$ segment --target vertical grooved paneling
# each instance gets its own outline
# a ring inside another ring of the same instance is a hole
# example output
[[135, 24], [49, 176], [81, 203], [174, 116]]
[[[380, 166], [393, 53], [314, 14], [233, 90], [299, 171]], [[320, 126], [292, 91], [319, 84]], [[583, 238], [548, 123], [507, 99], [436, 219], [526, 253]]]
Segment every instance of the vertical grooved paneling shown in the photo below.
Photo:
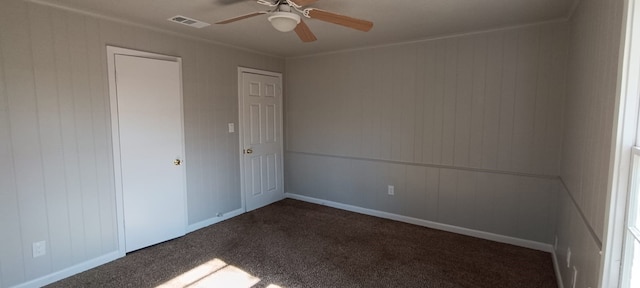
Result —
[[550, 57], [550, 61], [551, 65], [549, 69], [558, 73], [559, 77], [548, 77], [551, 79], [549, 84], [550, 94], [548, 95], [549, 103], [546, 109], [548, 113], [546, 116], [547, 121], [546, 126], [546, 139], [548, 139], [545, 145], [544, 168], [545, 171], [555, 171], [554, 175], [559, 175], [561, 170], [561, 160], [564, 156], [562, 152], [562, 146], [564, 141], [549, 141], [552, 139], [562, 139], [565, 125], [566, 127], [566, 116], [564, 112], [564, 107], [566, 103], [565, 97], [554, 97], [558, 94], [566, 95], [567, 69], [568, 48], [567, 39], [568, 29], [566, 26], [559, 29], [553, 34], [551, 42], [557, 44], [553, 48]]
[[[107, 186], [106, 179], [100, 176], [110, 176], [108, 171], [106, 171], [107, 165], [98, 164], [111, 162], [104, 155], [108, 148], [106, 144], [105, 113], [104, 101], [101, 98], [107, 95], [99, 93], [106, 87], [101, 85], [103, 76], [101, 72], [101, 58], [102, 54], [99, 45], [99, 41], [100, 37], [97, 25], [97, 20], [83, 17], [84, 34], [86, 61], [87, 80], [88, 86], [85, 96], [90, 100], [87, 108], [90, 113], [92, 136], [91, 134], [90, 158], [93, 163], [94, 169], [92, 169], [93, 176], [91, 190], [93, 190], [92, 203], [94, 210], [94, 222], [95, 228], [90, 233], [96, 235], [92, 240], [95, 246], [91, 248], [96, 250], [88, 256], [92, 258], [114, 250], [114, 245], [105, 245], [105, 241], [112, 242], [116, 238], [112, 236], [116, 231], [109, 228], [113, 222], [108, 219], [102, 219], [104, 209], [109, 208], [111, 203], [101, 203], [101, 195], [114, 197], [115, 195], [106, 190]], [[105, 227], [106, 231], [102, 228]]]
[[[200, 110], [203, 115], [212, 115], [205, 120], [207, 127], [212, 130], [212, 133], [198, 135], [204, 143], [203, 147], [206, 148], [201, 152], [210, 151], [216, 151], [213, 153], [202, 153], [206, 156], [201, 160], [203, 165], [201, 170], [204, 186], [198, 191], [205, 191], [209, 190], [218, 191], [227, 191], [224, 180], [229, 178], [224, 168], [228, 165], [226, 157], [220, 154], [216, 148], [223, 147], [227, 150], [226, 143], [226, 137], [223, 137], [226, 117], [224, 110], [218, 108], [217, 106], [228, 106], [222, 104], [220, 100], [225, 101], [220, 95], [223, 91], [217, 91], [209, 79], [214, 79], [217, 77], [223, 77], [220, 72], [216, 73], [213, 68], [215, 64], [213, 55], [203, 47], [199, 52], [198, 71], [198, 82], [201, 86], [200, 91], [202, 98], [198, 101]], [[218, 194], [208, 193], [202, 196], [209, 201], [203, 201], [205, 205], [209, 205], [214, 211], [219, 212], [223, 211], [225, 206], [221, 205], [226, 202], [222, 193]], [[206, 208], [202, 209], [198, 209], [202, 212], [201, 219], [207, 219]], [[208, 163], [216, 163], [216, 165], [205, 165]], [[212, 175], [207, 178], [206, 175]]]
[[9, 111], [9, 118], [15, 182], [17, 194], [19, 218], [22, 246], [28, 249], [22, 249], [24, 262], [24, 277], [29, 279], [50, 271], [50, 257], [33, 258], [31, 248], [32, 242], [46, 240], [48, 235], [46, 204], [43, 170], [39, 121], [37, 106], [38, 102], [35, 89], [35, 80], [31, 50], [30, 27], [28, 11], [28, 6], [25, 2], [8, 3], [8, 9], [17, 12], [5, 14], [0, 25], [7, 28], [0, 34], [2, 47], [5, 82]]
[[478, 221], [476, 229], [483, 231], [487, 231], [492, 232], [495, 227], [494, 212], [493, 206], [495, 201], [494, 195], [496, 190], [493, 186], [495, 183], [494, 179], [497, 175], [486, 173], [480, 173], [476, 179], [476, 192], [477, 196], [475, 206], [476, 204], [476, 217], [479, 219], [486, 219], [486, 221]]
[[71, 72], [71, 63], [69, 51], [69, 35], [65, 19], [69, 16], [66, 12], [52, 11], [53, 40], [56, 68], [55, 74], [57, 79], [57, 88], [62, 144], [63, 163], [61, 163], [64, 168], [65, 180], [65, 199], [67, 202], [67, 214], [70, 230], [70, 239], [71, 255], [64, 260], [66, 265], [73, 263], [77, 263], [86, 259], [84, 250], [85, 244], [85, 238], [81, 197], [80, 178], [76, 132], [75, 106], [73, 96]]
[[101, 253], [107, 253], [117, 249], [116, 224], [116, 208], [113, 200], [115, 197], [113, 181], [113, 168], [110, 143], [110, 128], [108, 124], [110, 120], [108, 95], [106, 81], [106, 63], [102, 58], [106, 53], [106, 48], [101, 41], [103, 37], [100, 21], [86, 17], [85, 19], [90, 91], [92, 117], [93, 125], [93, 143], [95, 154], [96, 170], [96, 185], [99, 226], [101, 233], [100, 241], [101, 245]]
[[[518, 231], [518, 210], [520, 194], [523, 193], [518, 186], [519, 177], [511, 177], [507, 175], [496, 175], [493, 178], [494, 183], [492, 187], [494, 193], [492, 198], [494, 201], [492, 204], [493, 215], [491, 224], [494, 225], [490, 231], [499, 234], [505, 234], [507, 233], [516, 234], [512, 231]], [[545, 217], [541, 213], [539, 216]]]
[[458, 170], [446, 169], [441, 169], [440, 172], [438, 193], [439, 197], [438, 202], [438, 208], [437, 221], [441, 223], [456, 225], [460, 225], [458, 216], [457, 193], [457, 186]]
[[64, 170], [59, 167], [64, 161], [62, 140], [60, 130], [60, 114], [57, 91], [57, 78], [55, 72], [55, 59], [54, 55], [52, 23], [49, 11], [41, 6], [30, 5], [30, 17], [33, 23], [31, 27], [31, 38], [33, 45], [33, 52], [35, 83], [38, 107], [41, 144], [43, 158], [45, 194], [47, 205], [47, 213], [48, 225], [57, 228], [48, 230], [49, 246], [52, 268], [59, 269], [66, 263], [71, 254], [70, 239], [70, 231], [65, 190], [66, 185]]
[[[111, 45], [179, 56], [183, 58], [183, 89], [186, 144], [187, 191], [190, 224], [206, 221], [215, 221], [218, 213], [226, 213], [241, 208], [238, 155], [238, 134], [227, 132], [227, 122], [238, 123], [236, 70], [239, 65], [275, 71], [283, 71], [284, 61], [279, 58], [263, 56], [170, 35], [18, 0], [3, 1], [0, 17], [0, 182], [3, 188], [0, 198], [0, 226], [4, 228], [0, 236], [0, 286], [9, 287], [37, 279], [44, 279], [66, 269], [76, 271], [85, 265], [117, 251], [118, 243], [111, 131], [110, 101], [107, 85], [106, 64], [106, 45]], [[45, 240], [47, 253], [44, 257], [32, 258], [32, 242]]]
[[[382, 72], [377, 83], [378, 89], [376, 90], [381, 92], [378, 96], [380, 100], [378, 109], [379, 109], [381, 116], [379, 123], [380, 127], [379, 133], [380, 139], [380, 152], [379, 157], [382, 159], [393, 159], [392, 154], [394, 143], [392, 127], [394, 117], [393, 110], [397, 103], [395, 95], [398, 92], [393, 90], [393, 75], [394, 51], [389, 48], [383, 48], [378, 59], [381, 65], [378, 69]], [[396, 142], [394, 146], [398, 146]]]
[[536, 93], [538, 78], [538, 69], [540, 45], [539, 44], [539, 29], [527, 29], [520, 35], [518, 46], [517, 73], [514, 105], [513, 142], [512, 159], [509, 167], [515, 171], [524, 172], [535, 166], [532, 159], [530, 158], [532, 149], [534, 120], [535, 115]]
[[503, 73], [502, 69], [504, 46], [503, 44], [505, 32], [499, 32], [493, 33], [487, 36], [488, 44], [488, 49], [486, 73], [486, 80], [484, 109], [482, 147], [482, 168], [489, 169], [498, 169], [498, 161], [500, 126], [501, 90]]
[[[375, 124], [377, 114], [375, 112], [377, 100], [375, 97], [377, 91], [375, 89], [374, 83], [370, 83], [370, 79], [374, 79], [376, 73], [374, 63], [376, 64], [374, 52], [367, 51], [367, 53], [363, 53], [362, 71], [361, 75], [363, 82], [359, 84], [363, 85], [364, 92], [362, 96], [360, 105], [362, 108], [360, 121], [362, 126], [362, 138], [360, 146], [360, 156], [370, 158], [375, 157], [374, 155], [376, 139], [376, 133]], [[292, 78], [291, 82], [295, 82], [296, 80]], [[295, 118], [291, 120], [295, 122]]]
[[513, 126], [513, 153], [511, 163], [511, 168], [515, 171], [527, 171], [534, 166], [533, 159], [530, 158], [533, 147], [533, 132], [537, 92], [538, 75], [540, 47], [539, 34], [539, 29], [530, 29], [521, 34], [518, 45], [519, 49], [518, 62], [518, 69], [516, 83], [516, 91], [514, 108], [515, 114]]
[[415, 131], [414, 126], [415, 124], [414, 119], [416, 116], [414, 107], [416, 107], [415, 98], [415, 83], [416, 75], [414, 67], [416, 56], [415, 45], [408, 45], [401, 52], [403, 56], [400, 62], [402, 64], [400, 70], [396, 73], [402, 76], [398, 91], [401, 91], [403, 98], [400, 115], [402, 115], [401, 126], [401, 140], [402, 146], [400, 159], [407, 162], [411, 162], [415, 161], [414, 146]]
[[[568, 50], [562, 51], [551, 51], [554, 60], [564, 55], [568, 55], [567, 76], [566, 83], [554, 81], [552, 88], [566, 90], [566, 98], [562, 106], [564, 117], [562, 130], [553, 129], [550, 137], [562, 137], [561, 162], [559, 170], [563, 186], [558, 189], [560, 194], [558, 238], [559, 242], [558, 259], [566, 259], [566, 251], [570, 247], [573, 254], [571, 264], [580, 270], [575, 287], [585, 287], [608, 286], [609, 283], [600, 283], [602, 251], [609, 253], [605, 247], [597, 247], [609, 241], [605, 237], [608, 218], [605, 214], [608, 194], [612, 191], [608, 187], [611, 158], [612, 133], [616, 127], [615, 115], [620, 55], [621, 36], [625, 22], [625, 1], [600, 1], [586, 0], [580, 2], [568, 25], [569, 35], [567, 39], [553, 39], [557, 41], [567, 41]], [[562, 268], [560, 271], [566, 287], [571, 284], [572, 270]], [[548, 101], [557, 101], [551, 97]]]
[[[10, 67], [5, 64], [6, 52], [6, 48], [5, 42], [9, 40], [0, 33], [0, 182], [3, 183], [3, 188], [0, 194], [0, 227], [3, 227], [3, 233], [0, 233], [0, 242], [4, 244], [0, 246], [0, 262], [10, 264], [2, 264], [0, 267], [0, 274], [2, 274], [2, 282], [0, 282], [0, 286], [7, 287], [23, 281], [25, 277], [20, 214], [18, 202], [18, 191], [16, 186], [16, 182], [13, 151], [10, 110], [6, 71]], [[0, 9], [0, 27], [5, 27], [9, 18], [9, 9]]]
[[502, 65], [502, 75], [500, 91], [500, 105], [499, 116], [500, 114], [499, 128], [497, 169], [508, 171], [511, 167], [511, 163], [512, 151], [517, 147], [513, 147], [514, 117], [515, 93], [518, 68], [518, 55], [519, 49], [518, 42], [521, 31], [510, 31], [505, 34], [503, 45]]
[[350, 65], [349, 70], [350, 77], [354, 79], [348, 83], [349, 87], [355, 91], [356, 91], [351, 99], [352, 105], [357, 109], [351, 115], [352, 119], [349, 120], [350, 125], [346, 131], [357, 131], [358, 133], [350, 134], [350, 140], [351, 144], [347, 153], [349, 155], [355, 155], [362, 156], [362, 140], [364, 128], [363, 121], [360, 120], [363, 118], [363, 99], [365, 96], [367, 90], [367, 86], [364, 80], [365, 75], [357, 72], [363, 70], [365, 55], [360, 53], [354, 60], [354, 65]]
[[[457, 207], [457, 214], [454, 216], [457, 221], [457, 226], [466, 227], [477, 229], [479, 223], [484, 220], [476, 216], [478, 208], [476, 204], [477, 202], [477, 191], [476, 178], [479, 173], [472, 171], [458, 171], [457, 185], [456, 189]], [[506, 233], [512, 233], [510, 231]]]
[[471, 83], [472, 87], [472, 99], [470, 100], [471, 110], [470, 120], [469, 153], [469, 167], [482, 167], [483, 144], [485, 109], [485, 103], [487, 60], [488, 49], [487, 44], [488, 40], [487, 37], [476, 37], [474, 40], [474, 51], [472, 68], [473, 78]]
[[[561, 175], [569, 190], [592, 227], [601, 239], [603, 235], [605, 194], [608, 168], [605, 164], [609, 163], [610, 139], [613, 123], [612, 117], [615, 92], [619, 33], [614, 33], [621, 23], [607, 22], [621, 17], [613, 17], [620, 10], [619, 6], [599, 4], [588, 2], [580, 6], [585, 11], [577, 14], [572, 31], [569, 71], [570, 75], [565, 109], [566, 119], [566, 134], [564, 138], [563, 158]], [[587, 22], [582, 19], [595, 19]]]
[[71, 81], [73, 102], [74, 106], [76, 139], [79, 171], [80, 197], [85, 240], [84, 257], [91, 258], [101, 255], [102, 242], [100, 227], [100, 216], [98, 206], [98, 198], [96, 170], [97, 166], [94, 139], [94, 128], [92, 108], [92, 100], [90, 94], [90, 85], [85, 18], [79, 15], [69, 14], [66, 23], [70, 39], [68, 51], [71, 65]]
[[431, 152], [432, 158], [432, 163], [443, 163], [443, 147], [446, 143], [443, 143], [444, 127], [444, 117], [445, 113], [444, 106], [446, 96], [445, 91], [445, 70], [447, 63], [446, 54], [447, 56], [447, 48], [445, 40], [440, 42], [434, 43], [436, 49], [433, 56], [435, 59], [434, 64], [435, 74], [433, 87], [427, 95], [431, 95], [433, 92], [433, 98], [431, 114], [433, 116], [428, 118], [432, 123], [433, 128], [432, 133], [422, 137], [428, 137], [432, 143], [432, 148]]
[[458, 81], [458, 47], [458, 39], [447, 39], [445, 42], [445, 49], [444, 86], [444, 98], [442, 103], [443, 119], [441, 133], [442, 144], [441, 151], [435, 152], [441, 155], [441, 163], [445, 165], [455, 165], [454, 161], [456, 126], [456, 117]]
[[453, 165], [465, 167], [469, 166], [469, 160], [471, 125], [473, 82], [473, 57], [475, 45], [474, 41], [474, 37], [469, 37], [464, 39], [459, 40], [458, 53], [456, 62], [456, 78], [455, 85], [456, 89], [455, 94], [455, 101], [454, 148], [454, 158]]
[[434, 120], [436, 117], [436, 111], [439, 111], [436, 99], [436, 79], [437, 63], [436, 44], [429, 42], [424, 44], [423, 48], [419, 54], [424, 55], [424, 60], [419, 67], [424, 71], [424, 78], [420, 78], [418, 81], [423, 83], [422, 88], [422, 94], [420, 94], [424, 100], [422, 112], [420, 119], [422, 122], [423, 131], [422, 132], [422, 147], [420, 147], [422, 151], [422, 158], [418, 160], [422, 163], [436, 163], [433, 158], [434, 150], [435, 135], [439, 135], [435, 132], [436, 128], [436, 124]]
[[425, 60], [427, 56], [425, 52], [425, 45], [423, 43], [414, 45], [413, 52], [415, 55], [415, 59], [409, 67], [408, 71], [413, 77], [412, 79], [414, 107], [412, 107], [414, 115], [413, 132], [413, 149], [414, 161], [424, 163], [424, 157], [423, 140], [425, 121], [424, 121], [426, 97], [422, 96], [426, 94], [425, 87], [426, 72], [425, 65]]
[[544, 171], [547, 162], [551, 162], [554, 160], [548, 160], [547, 154], [553, 154], [546, 151], [547, 147], [546, 143], [551, 139], [546, 135], [548, 123], [552, 123], [549, 118], [553, 116], [552, 109], [547, 109], [551, 104], [550, 98], [553, 97], [551, 84], [551, 74], [543, 72], [552, 69], [552, 58], [554, 33], [547, 28], [541, 30], [539, 37], [538, 62], [535, 64], [537, 69], [536, 74], [537, 81], [535, 89], [535, 100], [532, 130], [531, 149], [528, 151], [524, 151], [532, 161], [532, 167], [537, 171]]
[[561, 57], [565, 42], [559, 41], [566, 32], [562, 22], [409, 44], [333, 54], [290, 59], [287, 64], [294, 75], [288, 81], [289, 102], [287, 114], [298, 120], [288, 122], [288, 141], [292, 151], [431, 164], [459, 167], [467, 167], [535, 174], [554, 175], [558, 168], [561, 124], [562, 84], [564, 65]]
[[[560, 40], [567, 34], [565, 23], [553, 23], [421, 42], [324, 55], [287, 59], [287, 97], [288, 169], [287, 192], [484, 231], [547, 243], [552, 241], [551, 209], [554, 199], [547, 179], [494, 172], [509, 172], [552, 176], [557, 174], [562, 120], [563, 86], [566, 43]], [[387, 185], [395, 185], [396, 196], [387, 195]], [[343, 187], [350, 189], [347, 195], [334, 191]], [[492, 172], [481, 172], [459, 168], [481, 168]]]
[[428, 211], [433, 211], [433, 209], [425, 209], [428, 205], [434, 203], [429, 201], [429, 191], [427, 189], [427, 171], [431, 168], [416, 166], [407, 166], [404, 180], [405, 184], [405, 192], [403, 195], [405, 199], [406, 207], [401, 213], [420, 219], [428, 219]]

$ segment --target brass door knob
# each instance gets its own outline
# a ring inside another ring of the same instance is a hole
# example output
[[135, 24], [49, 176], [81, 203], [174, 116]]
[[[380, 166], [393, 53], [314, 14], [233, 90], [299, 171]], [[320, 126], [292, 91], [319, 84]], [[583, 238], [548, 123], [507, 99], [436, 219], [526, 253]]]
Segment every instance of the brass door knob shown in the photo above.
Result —
[[250, 148], [248, 149], [246, 149], [246, 154], [252, 154], [253, 152], [254, 151]]
[[182, 164], [182, 160], [178, 159], [175, 159], [173, 162], [174, 165], [179, 166]]

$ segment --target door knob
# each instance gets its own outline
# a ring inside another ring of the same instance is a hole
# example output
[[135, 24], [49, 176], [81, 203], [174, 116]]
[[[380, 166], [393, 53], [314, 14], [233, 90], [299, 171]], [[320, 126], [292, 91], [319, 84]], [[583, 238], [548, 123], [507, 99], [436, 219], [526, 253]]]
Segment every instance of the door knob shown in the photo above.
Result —
[[250, 148], [248, 149], [246, 149], [246, 154], [252, 154], [253, 152], [254, 151]]
[[175, 159], [173, 162], [174, 165], [179, 166], [182, 164], [182, 160], [178, 159]]

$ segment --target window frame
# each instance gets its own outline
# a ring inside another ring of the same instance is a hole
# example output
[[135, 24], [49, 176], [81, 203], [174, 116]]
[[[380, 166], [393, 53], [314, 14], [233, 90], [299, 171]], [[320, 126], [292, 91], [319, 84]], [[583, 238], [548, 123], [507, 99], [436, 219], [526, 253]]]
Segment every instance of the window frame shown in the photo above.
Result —
[[[625, 288], [631, 287], [633, 264], [640, 265], [640, 257], [636, 258], [635, 250], [640, 249], [640, 228], [637, 223], [640, 216], [640, 210], [638, 209], [640, 204], [640, 146], [634, 146], [631, 150], [630, 182], [627, 200], [626, 213], [624, 229], [624, 240], [622, 252], [620, 279], [620, 287]], [[640, 282], [640, 279], [633, 279], [638, 282]]]

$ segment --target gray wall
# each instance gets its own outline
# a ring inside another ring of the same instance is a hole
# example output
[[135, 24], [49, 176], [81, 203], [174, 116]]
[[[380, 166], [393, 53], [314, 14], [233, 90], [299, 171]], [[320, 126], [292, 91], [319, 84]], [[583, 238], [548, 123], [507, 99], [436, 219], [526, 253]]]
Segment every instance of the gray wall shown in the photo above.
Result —
[[[286, 190], [291, 193], [529, 240], [546, 243], [553, 242], [555, 202], [554, 175], [558, 175], [561, 148], [567, 35], [566, 23], [554, 23], [443, 39], [286, 60]], [[396, 196], [387, 196], [387, 185], [396, 185]]]
[[612, 1], [582, 0], [570, 21], [570, 35], [567, 90], [565, 110], [565, 133], [563, 137], [561, 180], [566, 186], [558, 184], [561, 199], [560, 206], [558, 233], [559, 243], [557, 252], [565, 287], [569, 287], [573, 272], [571, 268], [566, 268], [566, 253], [570, 246], [572, 253], [572, 265], [579, 269], [577, 287], [597, 287], [600, 268], [600, 258], [606, 218], [605, 213], [611, 152], [619, 53], [623, 16], [624, 1]]
[[[0, 244], [0, 287], [6, 287], [25, 282], [101, 256], [117, 250], [114, 190], [106, 68], [106, 44], [183, 57], [183, 68], [189, 224], [194, 224], [240, 208], [238, 152], [238, 135], [227, 133], [227, 122], [237, 123], [237, 66], [243, 66], [275, 71], [284, 71], [284, 60], [270, 57], [62, 11], [16, 0], [3, 0], [0, 7]], [[47, 240], [47, 256], [31, 258], [31, 242]]]

